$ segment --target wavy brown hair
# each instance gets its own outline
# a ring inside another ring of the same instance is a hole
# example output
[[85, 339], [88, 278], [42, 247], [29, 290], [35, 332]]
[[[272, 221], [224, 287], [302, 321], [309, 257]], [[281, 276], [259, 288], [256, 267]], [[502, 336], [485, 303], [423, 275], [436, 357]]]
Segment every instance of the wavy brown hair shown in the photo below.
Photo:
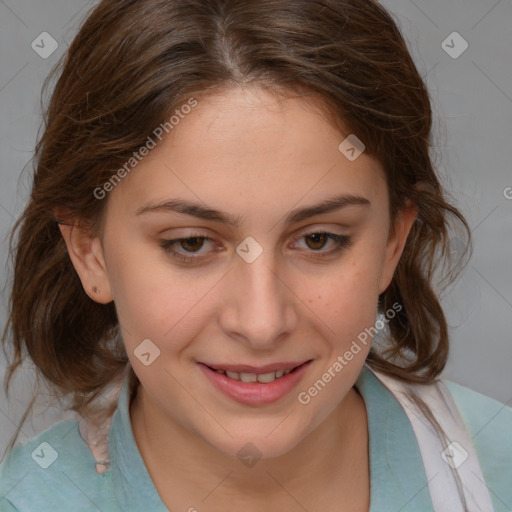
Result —
[[13, 373], [28, 356], [58, 397], [71, 397], [71, 408], [82, 414], [129, 362], [121, 341], [115, 304], [98, 304], [87, 296], [70, 259], [57, 222], [79, 222], [100, 235], [108, 197], [99, 201], [93, 193], [145, 143], [148, 136], [190, 97], [225, 87], [253, 84], [284, 94], [311, 94], [319, 99], [327, 118], [342, 131], [347, 129], [365, 143], [367, 153], [380, 161], [385, 169], [389, 191], [391, 221], [409, 198], [419, 210], [391, 285], [380, 296], [379, 308], [382, 313], [398, 302], [403, 307], [389, 323], [389, 344], [384, 352], [373, 347], [367, 361], [374, 368], [410, 382], [429, 383], [443, 370], [448, 354], [448, 327], [434, 283], [438, 268], [448, 269], [442, 274], [449, 282], [456, 274], [455, 265], [448, 265], [451, 222], [461, 227], [469, 239], [469, 228], [463, 216], [448, 200], [432, 165], [432, 111], [428, 91], [411, 57], [395, 20], [374, 0], [102, 0], [90, 13], [64, 56], [45, 82], [45, 89], [56, 79], [51, 99], [45, 111], [44, 130], [35, 150], [33, 186], [30, 200], [12, 232], [13, 279], [8, 322], [1, 341], [13, 352], [4, 383], [7, 395]]

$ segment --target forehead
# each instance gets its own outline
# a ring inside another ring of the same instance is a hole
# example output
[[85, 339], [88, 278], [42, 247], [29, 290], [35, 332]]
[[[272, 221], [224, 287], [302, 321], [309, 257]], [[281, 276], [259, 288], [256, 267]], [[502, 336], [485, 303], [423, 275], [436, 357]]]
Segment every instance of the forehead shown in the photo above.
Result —
[[253, 203], [261, 209], [265, 204], [287, 207], [302, 200], [309, 202], [337, 192], [377, 198], [386, 194], [384, 174], [380, 163], [364, 153], [355, 159], [349, 159], [340, 147], [345, 148], [350, 133], [344, 133], [334, 128], [314, 103], [303, 97], [279, 97], [265, 90], [252, 87], [232, 89], [197, 97], [197, 105], [186, 114], [182, 114], [167, 136], [123, 181], [113, 195], [123, 196], [125, 204], [133, 205], [132, 211], [148, 201], [180, 196], [203, 201], [210, 205], [234, 204], [236, 198], [245, 199], [246, 209]]

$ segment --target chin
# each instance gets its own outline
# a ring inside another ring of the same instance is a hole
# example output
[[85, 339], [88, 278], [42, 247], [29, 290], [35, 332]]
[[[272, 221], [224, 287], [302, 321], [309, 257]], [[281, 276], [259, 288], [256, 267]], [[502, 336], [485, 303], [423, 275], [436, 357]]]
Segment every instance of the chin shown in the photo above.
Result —
[[[285, 429], [284, 422], [280, 426], [280, 420], [268, 424], [267, 429], [260, 425], [258, 429], [246, 427], [239, 427], [240, 435], [234, 434], [232, 438], [223, 431], [221, 438], [211, 438], [211, 432], [209, 438], [204, 438], [213, 448], [227, 456], [237, 458], [248, 467], [255, 464], [258, 460], [276, 458], [286, 454], [292, 450], [305, 438], [306, 434], [302, 435], [290, 429], [290, 424]], [[251, 435], [251, 429], [255, 432]]]

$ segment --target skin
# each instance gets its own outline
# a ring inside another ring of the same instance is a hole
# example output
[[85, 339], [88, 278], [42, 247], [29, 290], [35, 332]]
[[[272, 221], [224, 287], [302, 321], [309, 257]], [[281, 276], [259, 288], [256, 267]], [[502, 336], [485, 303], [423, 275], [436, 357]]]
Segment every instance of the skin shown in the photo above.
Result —
[[[298, 403], [297, 394], [308, 389], [348, 349], [357, 335], [375, 323], [378, 297], [389, 285], [416, 214], [411, 205], [397, 216], [394, 233], [390, 229], [388, 190], [381, 164], [365, 153], [351, 162], [337, 148], [346, 136], [330, 125], [315, 106], [298, 97], [279, 98], [257, 87], [244, 87], [197, 97], [199, 103], [170, 133], [107, 197], [108, 205], [101, 239], [78, 227], [60, 226], [72, 260], [89, 297], [101, 303], [115, 302], [129, 359], [141, 383], [130, 410], [135, 440], [163, 501], [172, 510], [291, 510], [369, 510], [369, 476], [367, 420], [364, 402], [354, 387], [371, 344], [366, 345], [307, 406]], [[216, 390], [198, 368], [198, 362], [262, 365], [276, 362], [313, 360], [296, 389], [273, 404], [253, 406], [237, 403]], [[239, 218], [239, 227], [169, 211], [136, 214], [140, 208], [174, 198], [195, 201]], [[352, 205], [290, 224], [283, 223], [290, 211], [345, 194], [363, 196], [370, 205]], [[183, 255], [200, 253], [199, 263], [185, 265], [161, 248], [160, 240], [208, 235], [213, 241], [189, 241], [173, 247]], [[264, 250], [254, 262], [248, 263], [237, 254], [236, 247], [250, 235]], [[161, 355], [147, 367], [133, 353], [143, 339], [152, 339]], [[250, 441], [263, 457], [251, 468], [242, 465], [236, 453]], [[325, 232], [349, 236], [353, 243], [335, 253], [335, 240], [305, 236]]]

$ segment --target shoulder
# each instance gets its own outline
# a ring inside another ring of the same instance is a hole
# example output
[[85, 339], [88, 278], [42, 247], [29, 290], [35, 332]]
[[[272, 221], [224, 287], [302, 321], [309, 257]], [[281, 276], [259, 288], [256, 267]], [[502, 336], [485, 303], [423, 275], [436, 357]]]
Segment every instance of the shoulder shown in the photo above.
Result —
[[25, 442], [14, 447], [10, 452], [6, 453], [0, 465], [0, 512], [15, 511], [25, 512], [34, 511], [38, 512], [68, 510], [71, 503], [74, 510], [95, 510], [93, 503], [96, 498], [105, 494], [110, 478], [109, 472], [101, 474], [96, 472], [94, 457], [80, 435], [77, 420], [69, 419], [58, 423]]
[[507, 440], [512, 443], [512, 407], [462, 385], [446, 379], [440, 379], [449, 390], [474, 441], [481, 439], [485, 439], [489, 442], [495, 442], [499, 440]]
[[441, 379], [451, 393], [467, 429], [472, 439], [484, 477], [489, 488], [497, 510], [501, 510], [500, 503], [505, 507], [512, 505], [512, 439], [512, 410], [510, 406], [449, 380]]

